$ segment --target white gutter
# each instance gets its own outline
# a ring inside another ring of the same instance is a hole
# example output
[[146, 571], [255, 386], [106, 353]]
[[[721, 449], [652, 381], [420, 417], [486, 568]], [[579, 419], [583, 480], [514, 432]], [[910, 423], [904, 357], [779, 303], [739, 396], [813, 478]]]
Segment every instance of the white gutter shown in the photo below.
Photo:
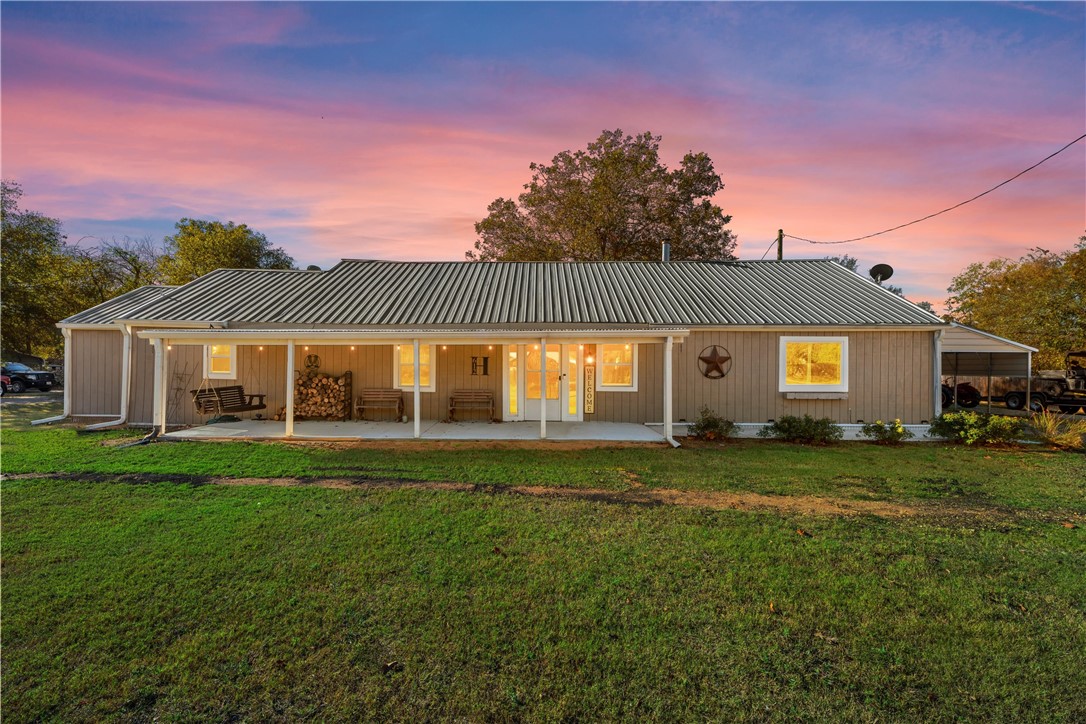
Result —
[[64, 367], [63, 410], [61, 415], [46, 418], [32, 421], [31, 424], [36, 425], [47, 424], [64, 420], [70, 416], [71, 408], [71, 389], [69, 383], [70, 378], [68, 376], [71, 369], [71, 334], [70, 330], [66, 328], [61, 329], [64, 341]]
[[[203, 345], [233, 342], [243, 344], [283, 344], [293, 340], [296, 344], [357, 345], [411, 344], [417, 338], [432, 344], [468, 344], [472, 343], [499, 344], [516, 344], [540, 340], [540, 331], [478, 330], [324, 330], [182, 329], [149, 329], [136, 332], [137, 337], [144, 339], [170, 339], [173, 344]], [[546, 331], [546, 337], [550, 343], [594, 343], [608, 339], [621, 339], [626, 342], [651, 344], [664, 342], [669, 335], [680, 341], [690, 333], [688, 328], [668, 328], [656, 330], [636, 329]]]
[[127, 422], [128, 414], [131, 379], [131, 364], [132, 336], [130, 326], [122, 324], [121, 328], [123, 339], [121, 391], [119, 416], [117, 419], [87, 426], [85, 430], [95, 430], [123, 424]]

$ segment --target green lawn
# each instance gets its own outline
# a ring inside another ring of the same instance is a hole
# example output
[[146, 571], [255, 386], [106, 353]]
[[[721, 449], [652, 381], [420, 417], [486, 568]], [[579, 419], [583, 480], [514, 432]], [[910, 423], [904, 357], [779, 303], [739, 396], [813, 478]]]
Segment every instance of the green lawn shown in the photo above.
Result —
[[[4, 409], [3, 472], [61, 474], [59, 478], [3, 481], [3, 714], [6, 720], [414, 720], [456, 718], [471, 720], [793, 720], [797, 719], [1066, 721], [1086, 719], [1086, 458], [1078, 453], [967, 450], [931, 444], [890, 449], [858, 444], [818, 450], [761, 442], [710, 448], [528, 449], [455, 446], [435, 452], [412, 445], [348, 448], [236, 443], [160, 444], [123, 449], [102, 443], [137, 432], [77, 436], [72, 429], [27, 429], [14, 407]], [[434, 490], [364, 490], [200, 485], [202, 476], [333, 476], [346, 476], [623, 488], [636, 479], [649, 486], [932, 502], [1042, 514], [951, 520], [812, 517], [666, 506], [646, 507]], [[162, 482], [136, 484], [110, 479], [109, 473], [160, 473]]]

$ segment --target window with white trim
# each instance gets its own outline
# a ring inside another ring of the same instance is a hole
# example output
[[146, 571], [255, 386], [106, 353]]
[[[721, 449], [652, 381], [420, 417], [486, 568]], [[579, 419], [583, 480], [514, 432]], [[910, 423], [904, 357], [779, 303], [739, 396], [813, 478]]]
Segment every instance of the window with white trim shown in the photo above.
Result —
[[637, 345], [629, 343], [597, 344], [597, 361], [598, 373], [596, 377], [596, 387], [598, 391], [637, 391]]
[[214, 344], [204, 346], [204, 358], [205, 378], [210, 379], [236, 379], [237, 375], [236, 350], [236, 345]]
[[[395, 376], [393, 386], [405, 390], [414, 390], [414, 348], [412, 344], [395, 345], [394, 354], [394, 372]], [[435, 388], [434, 361], [436, 357], [435, 345], [419, 344], [420, 370], [420, 391], [433, 392]]]
[[848, 338], [844, 337], [782, 336], [780, 340], [779, 375], [779, 389], [783, 392], [848, 392]]

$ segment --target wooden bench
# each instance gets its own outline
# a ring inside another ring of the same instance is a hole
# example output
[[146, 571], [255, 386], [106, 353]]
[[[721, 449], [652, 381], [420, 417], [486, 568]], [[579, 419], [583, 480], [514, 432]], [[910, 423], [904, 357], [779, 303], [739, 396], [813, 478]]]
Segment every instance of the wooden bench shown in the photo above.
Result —
[[494, 408], [493, 395], [490, 390], [478, 389], [466, 389], [464, 390], [454, 390], [449, 399], [449, 411], [448, 418], [450, 422], [455, 420], [456, 410], [485, 409], [488, 415], [487, 420], [494, 420]]
[[266, 408], [265, 402], [266, 394], [246, 394], [242, 385], [230, 386], [192, 390], [193, 402], [199, 414], [222, 414], [262, 410]]
[[380, 388], [364, 388], [358, 397], [355, 408], [358, 420], [365, 420], [365, 410], [370, 409], [382, 409], [395, 410], [397, 420], [402, 419], [404, 412], [403, 394], [401, 390]]

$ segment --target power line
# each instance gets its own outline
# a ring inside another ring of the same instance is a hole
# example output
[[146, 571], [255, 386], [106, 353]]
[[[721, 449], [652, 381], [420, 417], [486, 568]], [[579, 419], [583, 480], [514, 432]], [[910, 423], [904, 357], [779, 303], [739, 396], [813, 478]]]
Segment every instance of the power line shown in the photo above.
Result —
[[762, 254], [761, 260], [764, 260], [766, 256], [773, 247], [777, 244], [777, 240], [773, 240], [770, 244], [766, 251]]
[[850, 239], [835, 241], [818, 241], [788, 234], [784, 235], [789, 238], [813, 244], [832, 245], [850, 243], [886, 234], [927, 220], [961, 207], [982, 197], [1013, 181], [1032, 170], [1086, 138], [1085, 133], [1063, 147], [1026, 169], [979, 194], [955, 205], [912, 221], [881, 231]]

